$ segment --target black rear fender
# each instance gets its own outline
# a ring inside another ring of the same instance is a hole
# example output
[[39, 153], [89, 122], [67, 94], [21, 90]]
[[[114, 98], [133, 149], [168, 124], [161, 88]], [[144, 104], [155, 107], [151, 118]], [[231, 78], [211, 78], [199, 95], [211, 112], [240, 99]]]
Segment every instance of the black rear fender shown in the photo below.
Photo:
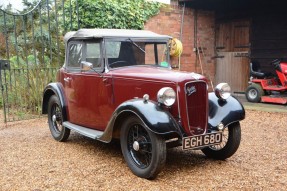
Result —
[[42, 114], [47, 114], [48, 112], [48, 104], [49, 100], [52, 95], [56, 95], [59, 99], [62, 107], [63, 119], [63, 121], [66, 121], [67, 119], [67, 111], [66, 109], [67, 107], [64, 95], [63, 87], [61, 83], [57, 83], [57, 82], [55, 83], [49, 83], [45, 88], [43, 94], [42, 110]]

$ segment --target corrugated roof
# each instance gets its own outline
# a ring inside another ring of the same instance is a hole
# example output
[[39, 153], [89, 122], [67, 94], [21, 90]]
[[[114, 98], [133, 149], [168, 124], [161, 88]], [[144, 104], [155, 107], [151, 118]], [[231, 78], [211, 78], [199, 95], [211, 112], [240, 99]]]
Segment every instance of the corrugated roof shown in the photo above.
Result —
[[259, 10], [263, 9], [265, 10], [274, 9], [278, 9], [278, 7], [281, 11], [286, 9], [284, 5], [286, 4], [286, 0], [234, 0], [179, 0], [177, 1], [181, 4], [185, 4], [185, 6], [190, 7], [196, 9], [200, 9], [214, 11], [231, 11], [231, 12], [235, 10], [246, 12], [248, 10]]

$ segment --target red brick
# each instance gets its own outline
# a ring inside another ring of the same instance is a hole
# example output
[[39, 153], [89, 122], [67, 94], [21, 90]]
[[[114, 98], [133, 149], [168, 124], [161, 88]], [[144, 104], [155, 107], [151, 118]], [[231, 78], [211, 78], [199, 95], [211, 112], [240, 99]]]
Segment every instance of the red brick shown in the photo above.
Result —
[[[209, 78], [214, 79], [215, 71], [215, 59], [213, 59], [215, 50], [214, 49], [215, 36], [214, 35], [214, 13], [212, 12], [199, 10], [197, 13], [197, 39], [194, 39], [195, 23], [194, 10], [186, 7], [185, 10], [182, 35], [183, 51], [181, 58], [180, 69], [183, 71], [196, 72], [201, 73], [201, 68], [200, 66], [198, 53], [193, 52], [194, 46], [194, 42], [197, 42], [197, 46], [201, 47], [200, 56], [204, 72]], [[181, 28], [182, 16], [183, 7], [178, 5], [178, 3], [176, 0], [172, 0], [170, 5], [166, 5], [162, 7], [159, 14], [153, 17], [145, 23], [145, 29], [153, 31], [158, 33], [163, 34], [169, 35], [173, 37], [180, 38], [180, 32]], [[178, 58], [172, 58], [170, 62], [174, 65], [178, 65]]]

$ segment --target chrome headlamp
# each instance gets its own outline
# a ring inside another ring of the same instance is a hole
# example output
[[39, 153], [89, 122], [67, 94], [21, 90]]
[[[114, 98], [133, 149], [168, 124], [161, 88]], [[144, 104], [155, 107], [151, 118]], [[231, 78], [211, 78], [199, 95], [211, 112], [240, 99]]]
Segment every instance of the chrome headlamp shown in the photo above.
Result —
[[231, 93], [231, 89], [229, 85], [226, 83], [221, 83], [217, 85], [215, 89], [215, 93], [218, 98], [224, 100], [225, 100], [230, 97]]
[[176, 93], [172, 88], [168, 87], [163, 87], [165, 88], [161, 88], [158, 92], [157, 96], [158, 102], [165, 105], [166, 106], [170, 106], [174, 104], [176, 99]]

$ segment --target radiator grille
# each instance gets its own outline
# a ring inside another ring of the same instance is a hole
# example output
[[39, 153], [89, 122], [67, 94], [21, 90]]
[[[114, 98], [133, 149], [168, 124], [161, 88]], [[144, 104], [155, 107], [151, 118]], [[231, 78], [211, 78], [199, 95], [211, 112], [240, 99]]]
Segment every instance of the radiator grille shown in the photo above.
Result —
[[191, 131], [196, 129], [199, 128], [204, 129], [206, 128], [207, 120], [207, 94], [208, 94], [207, 90], [207, 86], [206, 82], [200, 81], [202, 82], [190, 82], [185, 85], [186, 101], [186, 105], [188, 121], [189, 128]]

